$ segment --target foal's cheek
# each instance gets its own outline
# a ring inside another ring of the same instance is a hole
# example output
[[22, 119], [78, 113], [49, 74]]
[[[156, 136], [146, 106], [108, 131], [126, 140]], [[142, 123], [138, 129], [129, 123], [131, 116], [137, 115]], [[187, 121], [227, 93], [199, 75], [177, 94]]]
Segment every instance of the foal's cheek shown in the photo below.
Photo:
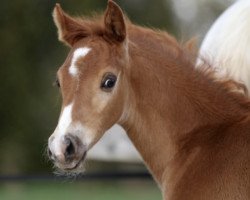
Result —
[[108, 104], [110, 98], [109, 94], [107, 94], [104, 92], [100, 92], [98, 93], [93, 97], [92, 102], [92, 106], [93, 110], [95, 110], [98, 114], [102, 113]]

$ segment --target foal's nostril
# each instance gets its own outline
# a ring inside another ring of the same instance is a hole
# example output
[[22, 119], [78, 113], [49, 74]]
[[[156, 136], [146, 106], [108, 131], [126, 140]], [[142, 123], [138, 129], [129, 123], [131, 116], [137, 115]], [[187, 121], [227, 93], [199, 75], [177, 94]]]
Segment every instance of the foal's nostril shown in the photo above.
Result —
[[51, 157], [52, 155], [52, 153], [50, 149], [48, 149], [48, 156]]
[[66, 146], [65, 153], [65, 157], [67, 158], [75, 154], [75, 149], [74, 144], [70, 138], [69, 137], [65, 137], [65, 142]]
[[69, 155], [71, 155], [75, 153], [75, 149], [72, 142], [70, 142], [70, 143], [66, 149], [66, 153]]
[[53, 155], [50, 149], [48, 147], [47, 152], [49, 159], [54, 160]]

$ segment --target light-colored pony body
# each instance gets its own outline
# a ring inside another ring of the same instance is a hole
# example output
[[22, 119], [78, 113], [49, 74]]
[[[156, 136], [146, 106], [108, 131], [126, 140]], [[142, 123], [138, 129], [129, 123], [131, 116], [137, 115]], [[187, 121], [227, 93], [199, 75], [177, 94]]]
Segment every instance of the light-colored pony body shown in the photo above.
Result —
[[209, 59], [216, 71], [219, 77], [229, 77], [239, 82], [244, 83], [250, 91], [250, 0], [239, 0], [234, 4], [227, 9], [216, 21], [212, 26], [205, 37], [202, 43], [200, 50], [200, 57], [203, 58]]

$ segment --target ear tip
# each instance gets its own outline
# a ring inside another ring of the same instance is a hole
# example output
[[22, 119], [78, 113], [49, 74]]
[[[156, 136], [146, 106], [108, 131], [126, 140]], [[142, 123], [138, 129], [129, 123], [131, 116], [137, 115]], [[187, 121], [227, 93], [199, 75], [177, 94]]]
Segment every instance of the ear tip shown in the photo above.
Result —
[[58, 3], [56, 3], [53, 10], [53, 15], [54, 15], [59, 12], [62, 11], [61, 5]]
[[108, 6], [111, 7], [118, 7], [119, 8], [118, 4], [114, 1], [112, 0], [108, 0]]
[[53, 10], [52, 15], [54, 21], [57, 27], [60, 27], [60, 23], [58, 22], [60, 22], [63, 15], [63, 11], [59, 3], [56, 3]]
[[60, 3], [56, 3], [55, 6], [55, 8], [61, 8], [61, 7]]

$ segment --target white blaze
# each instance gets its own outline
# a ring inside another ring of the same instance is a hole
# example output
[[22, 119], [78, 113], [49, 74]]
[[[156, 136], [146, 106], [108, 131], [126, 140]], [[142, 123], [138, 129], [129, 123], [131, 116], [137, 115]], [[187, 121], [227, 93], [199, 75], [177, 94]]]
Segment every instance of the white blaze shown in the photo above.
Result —
[[72, 112], [73, 102], [65, 107], [64, 108], [60, 118], [56, 129], [53, 135], [54, 135], [54, 139], [51, 146], [52, 153], [53, 151], [56, 156], [59, 156], [64, 153], [62, 152], [61, 151], [61, 145], [64, 139], [64, 135], [67, 134], [67, 130], [70, 125], [72, 121]]
[[73, 56], [71, 62], [71, 64], [69, 68], [69, 73], [74, 76], [76, 76], [78, 74], [78, 70], [76, 64], [79, 58], [85, 57], [89, 52], [91, 49], [92, 48], [84, 47], [83, 48], [79, 48], [74, 51]]
[[73, 103], [70, 104], [64, 108], [64, 109], [60, 118], [58, 125], [58, 130], [59, 134], [63, 135], [64, 134], [71, 123], [72, 121], [72, 111]]

